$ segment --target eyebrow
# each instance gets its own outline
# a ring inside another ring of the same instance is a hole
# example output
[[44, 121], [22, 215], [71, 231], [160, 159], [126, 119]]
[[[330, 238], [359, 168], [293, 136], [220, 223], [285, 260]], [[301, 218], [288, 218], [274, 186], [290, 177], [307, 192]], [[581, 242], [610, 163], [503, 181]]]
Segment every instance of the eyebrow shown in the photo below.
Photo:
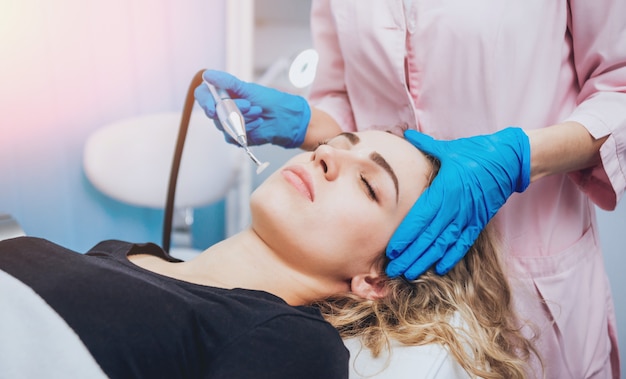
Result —
[[[398, 201], [399, 191], [398, 180], [397, 176], [392, 168], [384, 158], [383, 156], [376, 152], [372, 152], [369, 156], [370, 159], [382, 168], [388, 173], [392, 180], [394, 184], [396, 193], [396, 204]], [[344, 132], [339, 135], [345, 137], [349, 141], [351, 145], [355, 145], [360, 142], [360, 138], [356, 134], [349, 132]]]

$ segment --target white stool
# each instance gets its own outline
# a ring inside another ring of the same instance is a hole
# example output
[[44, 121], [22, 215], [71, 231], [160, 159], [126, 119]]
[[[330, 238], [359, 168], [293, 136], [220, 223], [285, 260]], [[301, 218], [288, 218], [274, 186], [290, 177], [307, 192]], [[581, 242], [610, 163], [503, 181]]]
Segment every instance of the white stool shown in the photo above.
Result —
[[[134, 206], [154, 208], [165, 208], [169, 179], [181, 116], [181, 112], [166, 112], [121, 120], [102, 127], [90, 136], [85, 145], [83, 163], [86, 176], [98, 190], [115, 199]], [[249, 163], [243, 150], [226, 142], [222, 134], [215, 126], [212, 120], [208, 118], [200, 111], [194, 111], [191, 116], [180, 165], [176, 189], [175, 208], [184, 212], [188, 231], [190, 226], [189, 209], [210, 204], [226, 197], [230, 189], [237, 187], [242, 172]], [[173, 237], [173, 246], [169, 254], [185, 260], [191, 257], [197, 252], [190, 248], [190, 240], [177, 243]]]

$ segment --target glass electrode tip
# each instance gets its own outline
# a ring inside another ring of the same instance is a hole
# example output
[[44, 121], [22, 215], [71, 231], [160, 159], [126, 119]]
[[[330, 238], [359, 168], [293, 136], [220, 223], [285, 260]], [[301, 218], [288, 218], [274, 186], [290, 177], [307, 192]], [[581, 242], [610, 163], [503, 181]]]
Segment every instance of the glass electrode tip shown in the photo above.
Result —
[[248, 155], [257, 166], [256, 173], [259, 174], [266, 168], [269, 166], [269, 162], [263, 162], [263, 163], [258, 160], [247, 146], [243, 147]]

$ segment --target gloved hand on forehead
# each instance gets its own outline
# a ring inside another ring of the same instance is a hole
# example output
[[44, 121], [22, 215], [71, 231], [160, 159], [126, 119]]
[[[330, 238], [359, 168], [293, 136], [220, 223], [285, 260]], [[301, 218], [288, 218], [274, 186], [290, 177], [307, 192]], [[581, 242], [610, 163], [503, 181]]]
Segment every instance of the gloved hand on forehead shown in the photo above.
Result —
[[441, 163], [439, 173], [419, 198], [394, 234], [386, 250], [387, 255], [391, 260], [386, 269], [388, 276], [393, 277], [403, 274], [407, 279], [414, 279], [434, 265], [436, 273], [443, 275], [462, 259], [488, 222], [514, 192], [523, 192], [530, 183], [530, 146], [528, 137], [522, 129], [511, 127], [493, 134], [447, 141], [437, 140], [413, 130], [405, 131], [405, 137], [420, 150], [438, 158]]
[[[269, 143], [289, 148], [300, 147], [304, 140], [310, 119], [311, 111], [307, 101], [302, 97], [253, 83], [244, 82], [225, 72], [213, 70], [206, 70], [203, 74], [203, 79], [217, 87], [226, 90], [239, 108], [246, 122], [247, 137], [249, 145], [259, 145]], [[216, 115], [215, 102], [207, 86], [203, 83], [194, 90], [195, 99], [205, 112], [208, 117], [213, 119], [216, 125], [224, 134], [227, 141], [236, 144], [234, 140], [225, 132]]]

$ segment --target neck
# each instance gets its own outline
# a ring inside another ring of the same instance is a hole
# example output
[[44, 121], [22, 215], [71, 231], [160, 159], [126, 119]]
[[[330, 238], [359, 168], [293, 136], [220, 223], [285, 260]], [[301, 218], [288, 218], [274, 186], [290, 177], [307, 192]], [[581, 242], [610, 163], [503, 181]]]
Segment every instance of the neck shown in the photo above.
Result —
[[238, 234], [210, 247], [197, 257], [182, 264], [177, 264], [191, 281], [222, 288], [240, 288], [265, 291], [276, 295], [291, 305], [303, 305], [337, 292], [347, 290], [344, 283], [332, 283], [322, 278], [314, 278], [291, 267], [250, 228]]

